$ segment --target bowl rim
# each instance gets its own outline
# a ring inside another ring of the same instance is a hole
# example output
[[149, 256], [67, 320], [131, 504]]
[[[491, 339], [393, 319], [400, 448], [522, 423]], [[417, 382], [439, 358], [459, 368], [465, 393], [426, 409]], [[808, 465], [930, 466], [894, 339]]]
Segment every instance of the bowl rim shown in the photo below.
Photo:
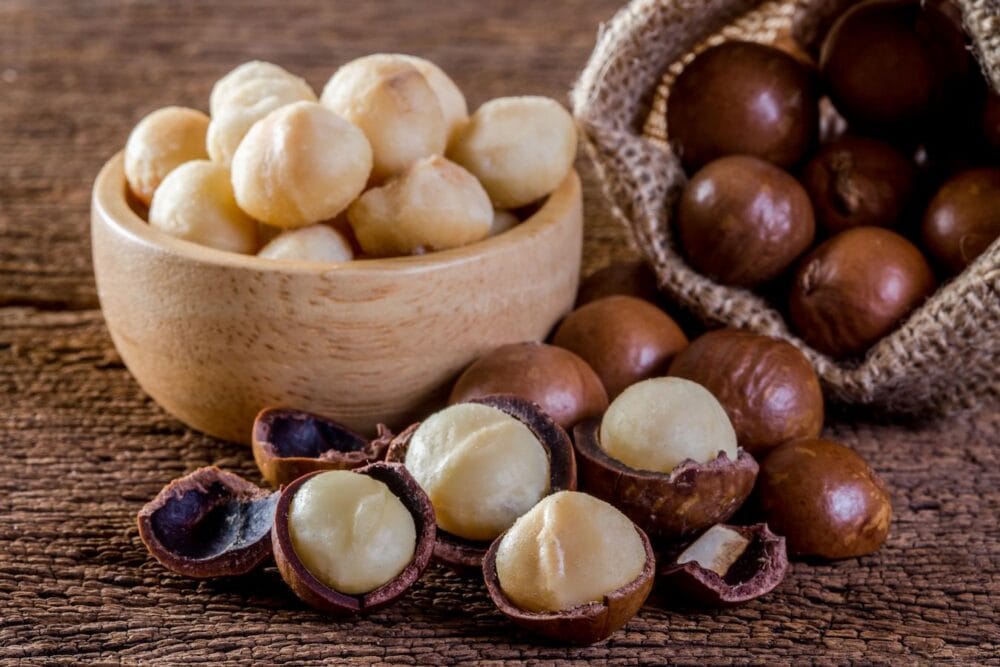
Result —
[[501, 254], [535, 237], [543, 230], [560, 223], [582, 198], [581, 184], [576, 169], [572, 169], [536, 212], [512, 229], [465, 246], [418, 255], [383, 258], [363, 258], [340, 263], [317, 262], [301, 260], [275, 260], [225, 251], [177, 238], [151, 226], [134, 211], [127, 201], [127, 186], [124, 174], [124, 153], [123, 149], [110, 158], [103, 166], [94, 182], [91, 205], [93, 219], [99, 218], [117, 234], [145, 247], [199, 263], [253, 270], [258, 272], [323, 274], [330, 273], [408, 272], [443, 268], [481, 260], [490, 255]]

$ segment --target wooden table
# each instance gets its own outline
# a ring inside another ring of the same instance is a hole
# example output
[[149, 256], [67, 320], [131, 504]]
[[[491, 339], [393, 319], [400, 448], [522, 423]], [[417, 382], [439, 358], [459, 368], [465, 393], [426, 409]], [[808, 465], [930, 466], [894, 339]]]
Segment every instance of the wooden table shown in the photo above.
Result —
[[[868, 457], [891, 485], [896, 515], [889, 541], [877, 555], [831, 564], [795, 563], [783, 585], [766, 599], [733, 610], [708, 613], [679, 612], [659, 593], [626, 629], [599, 646], [575, 650], [535, 640], [515, 629], [494, 610], [480, 583], [434, 567], [401, 603], [363, 620], [331, 620], [304, 607], [289, 593], [272, 567], [245, 579], [199, 583], [171, 575], [148, 556], [134, 528], [134, 513], [167, 481], [204, 464], [215, 464], [259, 480], [248, 449], [191, 432], [161, 410], [136, 386], [113, 349], [101, 319], [90, 269], [88, 210], [91, 182], [103, 161], [122, 146], [133, 123], [156, 107], [175, 103], [205, 108], [212, 81], [243, 60], [258, 58], [278, 62], [320, 87], [338, 64], [366, 52], [402, 50], [429, 57], [451, 73], [475, 105], [494, 96], [534, 92], [562, 99], [592, 47], [598, 23], [611, 17], [619, 0], [452, 2], [138, 2], [3, 0], [0, 4], [0, 535], [0, 660], [3, 664], [228, 662], [291, 663], [322, 659], [423, 664], [520, 659], [547, 664], [572, 659], [626, 663], [842, 662], [996, 662], [1000, 631], [1000, 416], [993, 412], [910, 425], [839, 419], [827, 430]], [[588, 166], [579, 161], [588, 185], [585, 271], [630, 253], [623, 235], [605, 209]]]

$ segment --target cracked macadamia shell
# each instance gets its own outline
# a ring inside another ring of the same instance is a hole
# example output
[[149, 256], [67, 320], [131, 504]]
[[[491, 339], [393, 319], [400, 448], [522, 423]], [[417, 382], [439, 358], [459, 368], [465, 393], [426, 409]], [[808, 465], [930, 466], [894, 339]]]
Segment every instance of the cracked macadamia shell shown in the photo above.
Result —
[[423, 421], [410, 438], [405, 460], [406, 468], [424, 489], [434, 506], [439, 528], [469, 540], [490, 540], [511, 526], [517, 518], [534, 506], [549, 490], [550, 470], [546, 452], [539, 440], [525, 424], [497, 408], [481, 404], [463, 403], [446, 408]]
[[307, 569], [318, 579], [335, 590], [352, 595], [369, 592], [395, 578], [413, 558], [416, 542], [416, 530], [412, 515], [386, 484], [373, 478], [348, 471], [325, 471], [307, 480], [292, 498], [288, 515], [288, 527], [295, 552]]
[[488, 196], [474, 176], [458, 165], [437, 155], [417, 160], [404, 173], [391, 179], [382, 186], [370, 189], [349, 206], [348, 219], [359, 244], [367, 254], [377, 256], [405, 255], [432, 250], [441, 250], [461, 246], [484, 238], [489, 234], [494, 214]]
[[350, 242], [338, 231], [329, 225], [317, 224], [282, 232], [266, 244], [258, 253], [259, 257], [273, 260], [302, 261], [329, 263], [349, 261], [353, 259], [354, 255]]
[[710, 392], [699, 384], [680, 378], [655, 378], [632, 385], [610, 404], [602, 419], [600, 431], [600, 445], [608, 456], [635, 469], [668, 473], [686, 460], [707, 464], [722, 453], [732, 460], [737, 458], [736, 434], [722, 406]]
[[346, 208], [364, 190], [372, 165], [371, 149], [361, 130], [316, 102], [299, 102], [278, 109], [254, 125], [241, 144], [233, 159], [232, 168], [233, 191], [240, 206], [262, 222], [286, 229], [296, 228], [331, 219]]
[[194, 160], [181, 165], [168, 174], [155, 193], [149, 211], [149, 223], [164, 232], [178, 238], [221, 250], [247, 254], [256, 253], [258, 246], [258, 223], [238, 206], [232, 189], [229, 170], [223, 165], [207, 160]]
[[417, 67], [406, 57], [393, 54], [374, 54], [351, 61], [339, 68], [326, 85], [321, 96], [321, 103], [360, 128], [371, 145], [373, 153], [372, 181], [377, 183], [402, 172], [419, 159], [445, 152], [449, 128], [443, 108], [435, 89]]
[[558, 102], [546, 97], [527, 96], [494, 99], [482, 105], [455, 137], [448, 151], [448, 157], [466, 168], [480, 180], [497, 208], [517, 208], [528, 204], [552, 192], [567, 175], [575, 159], [577, 140], [575, 124], [571, 116]]
[[133, 129], [127, 140], [124, 153], [124, 170], [126, 179], [133, 194], [148, 207], [156, 189], [167, 175], [178, 166], [189, 161], [208, 158], [205, 143], [209, 117], [198, 110], [174, 106], [157, 109], [143, 118]]

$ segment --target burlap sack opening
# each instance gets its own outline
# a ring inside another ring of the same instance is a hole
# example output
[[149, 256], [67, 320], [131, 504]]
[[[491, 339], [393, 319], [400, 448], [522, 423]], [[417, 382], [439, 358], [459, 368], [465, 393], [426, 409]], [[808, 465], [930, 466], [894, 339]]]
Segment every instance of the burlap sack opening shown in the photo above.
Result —
[[[816, 368], [830, 401], [868, 406], [890, 413], [923, 414], [1000, 406], [1000, 241], [996, 242], [961, 275], [942, 285], [937, 292], [894, 331], [873, 346], [861, 361], [839, 362], [812, 349], [790, 331], [779, 311], [750, 291], [716, 284], [687, 265], [674, 246], [671, 231], [672, 208], [687, 178], [663, 138], [663, 106], [671, 80], [697, 49], [724, 39], [740, 38], [780, 44], [794, 35], [809, 40], [846, 0], [788, 0], [762, 3], [758, 0], [634, 0], [600, 30], [595, 50], [573, 91], [572, 102], [588, 150], [615, 216], [630, 230], [632, 240], [657, 273], [663, 291], [710, 325], [727, 325], [787, 339], [804, 351]], [[996, 90], [1000, 90], [1000, 15], [997, 0], [960, 0], [963, 19], [974, 43], [976, 56]]]

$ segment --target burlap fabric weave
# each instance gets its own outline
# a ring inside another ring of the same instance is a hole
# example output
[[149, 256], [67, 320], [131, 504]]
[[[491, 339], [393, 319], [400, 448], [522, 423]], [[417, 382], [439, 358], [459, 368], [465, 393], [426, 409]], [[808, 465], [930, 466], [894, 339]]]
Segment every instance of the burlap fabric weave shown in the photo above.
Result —
[[[595, 49], [572, 93], [572, 103], [585, 143], [616, 217], [630, 230], [633, 242], [654, 268], [664, 292], [710, 325], [727, 325], [787, 339], [804, 351], [816, 368], [829, 399], [842, 403], [867, 405], [891, 413], [952, 412], [967, 408], [1000, 409], [1000, 241], [996, 242], [963, 273], [946, 283], [899, 327], [873, 346], [862, 360], [840, 362], [816, 351], [792, 333], [778, 310], [752, 292], [715, 283], [689, 267], [675, 247], [671, 225], [672, 210], [687, 177], [664, 139], [663, 114], [673, 76], [704, 46], [729, 38], [789, 44], [793, 34], [800, 39], [811, 39], [843, 4], [843, 0], [789, 0], [763, 3], [750, 0], [634, 0], [601, 29]], [[963, 18], [977, 58], [995, 89], [1000, 91], [1000, 0], [961, 0]]]

